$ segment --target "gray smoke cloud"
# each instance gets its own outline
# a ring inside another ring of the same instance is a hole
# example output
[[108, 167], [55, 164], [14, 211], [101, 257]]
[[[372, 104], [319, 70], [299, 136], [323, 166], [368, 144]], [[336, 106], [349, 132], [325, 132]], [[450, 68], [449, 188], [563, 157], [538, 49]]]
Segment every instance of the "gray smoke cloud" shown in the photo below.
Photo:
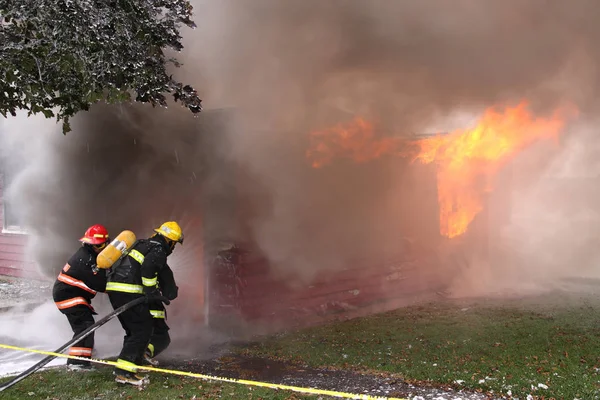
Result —
[[[545, 213], [534, 214], [541, 193], [550, 185], [558, 185], [547, 168], [558, 169], [574, 152], [573, 144], [586, 140], [581, 130], [589, 129], [598, 108], [598, 82], [595, 69], [600, 53], [594, 43], [600, 33], [594, 21], [599, 9], [595, 2], [527, 1], [492, 2], [458, 1], [393, 2], [389, 1], [258, 1], [196, 2], [196, 11], [202, 20], [197, 36], [189, 36], [186, 76], [205, 91], [208, 105], [237, 107], [241, 127], [232, 143], [230, 156], [247, 167], [264, 184], [268, 199], [250, 224], [250, 235], [273, 260], [296, 275], [310, 276], [314, 270], [339, 267], [357, 255], [398, 250], [398, 238], [403, 235], [432, 239], [432, 205], [425, 203], [424, 182], [433, 178], [431, 171], [418, 171], [399, 162], [386, 161], [356, 166], [340, 161], [318, 172], [308, 170], [303, 159], [307, 133], [359, 115], [375, 122], [382, 132], [398, 135], [454, 129], [450, 118], [457, 114], [476, 116], [491, 105], [513, 105], [526, 98], [534, 111], [543, 114], [569, 102], [581, 110], [580, 126], [567, 126], [565, 146], [550, 151], [545, 143], [522, 154], [496, 182], [496, 192], [490, 196], [490, 210], [479, 217], [464, 240], [469, 246], [467, 278], [459, 277], [458, 293], [492, 290], [502, 277], [507, 279], [506, 287], [523, 278], [554, 277], [563, 273], [566, 263], [575, 261], [563, 235], [573, 237], [568, 229], [549, 237], [537, 231], [544, 225], [532, 218], [523, 223], [522, 215], [553, 216], [570, 225], [569, 209], [574, 203], [550, 204]], [[593, 225], [577, 229], [584, 242], [594, 237]], [[581, 151], [593, 160], [598, 150], [588, 145]], [[585, 163], [574, 167], [576, 175], [586, 169]], [[489, 216], [510, 209], [503, 219]], [[594, 194], [579, 184], [579, 190], [593, 198]], [[535, 247], [527, 238], [540, 237]], [[553, 258], [552, 269], [546, 261]], [[515, 271], [529, 271], [527, 276]]]
[[[311, 169], [305, 157], [310, 132], [360, 115], [376, 123], [381, 132], [402, 135], [425, 132], [448, 123], [447, 118], [458, 112], [470, 115], [492, 105], [513, 105], [525, 98], [541, 114], [567, 102], [575, 104], [588, 121], [598, 108], [596, 66], [600, 60], [597, 2], [581, 0], [574, 2], [533, 0], [494, 2], [475, 1], [301, 0], [195, 1], [197, 30], [184, 32], [186, 47], [179, 57], [185, 66], [174, 72], [200, 89], [207, 112], [195, 119], [175, 105], [167, 110], [138, 106], [99, 106], [75, 119], [74, 131], [65, 138], [52, 123], [21, 119], [4, 122], [2, 151], [9, 158], [21, 157], [23, 168], [8, 192], [22, 207], [23, 220], [32, 234], [31, 253], [47, 273], [52, 276], [76, 246], [75, 240], [91, 223], [104, 222], [113, 233], [128, 227], [143, 237], [156, 225], [173, 218], [183, 223], [187, 243], [173, 255], [177, 274], [190, 283], [202, 256], [203, 236], [211, 248], [224, 240], [250, 241], [267, 256], [280, 275], [308, 281], [317, 271], [342, 267], [351, 260], [398, 252], [399, 238], [412, 235], [426, 242], [437, 240], [435, 199], [426, 194], [435, 182], [431, 169], [410, 167], [403, 161], [385, 159], [362, 166], [342, 161], [322, 170]], [[526, 166], [531, 173], [528, 188], [552, 162], [561, 164], [584, 136], [571, 135], [570, 144], [554, 154], [553, 160], [541, 156]], [[514, 241], [538, 232], [515, 228], [500, 233]], [[561, 242], [556, 235], [539, 242], [542, 248]], [[598, 149], [587, 147], [581, 150], [593, 158]], [[555, 209], [558, 218], [568, 218], [563, 209]], [[588, 226], [585, 232], [587, 239], [595, 232]], [[526, 245], [526, 250], [535, 255], [534, 247]], [[536, 204], [531, 192], [525, 197]], [[583, 171], [585, 164], [571, 167]]]

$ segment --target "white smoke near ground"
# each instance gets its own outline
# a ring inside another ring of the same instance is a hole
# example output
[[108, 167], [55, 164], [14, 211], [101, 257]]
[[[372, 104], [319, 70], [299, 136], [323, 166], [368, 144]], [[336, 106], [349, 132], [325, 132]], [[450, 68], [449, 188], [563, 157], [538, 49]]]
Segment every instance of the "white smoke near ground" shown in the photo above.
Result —
[[[11, 310], [0, 313], [0, 343], [14, 346], [43, 351], [55, 351], [74, 335], [65, 316], [60, 313], [52, 301], [48, 301], [31, 309], [21, 306], [15, 306]], [[124, 332], [119, 324], [118, 320], [114, 319], [103, 326], [95, 335], [94, 358], [104, 358], [114, 356], [119, 353]], [[42, 359], [46, 355], [16, 350], [0, 349], [0, 376], [22, 372]], [[100, 315], [108, 314], [112, 309], [107, 297], [100, 294], [93, 304]], [[66, 358], [58, 358], [46, 365], [49, 367], [66, 364]]]
[[[184, 31], [186, 47], [179, 57], [185, 66], [174, 73], [200, 90], [207, 111], [196, 119], [176, 105], [167, 110], [140, 106], [98, 106], [74, 119], [74, 131], [64, 138], [52, 121], [20, 118], [6, 120], [2, 132], [2, 154], [21, 161], [22, 168], [7, 192], [20, 206], [24, 223], [31, 234], [31, 253], [46, 274], [52, 277], [77, 246], [76, 240], [89, 225], [100, 222], [108, 226], [113, 236], [123, 229], [133, 229], [141, 238], [165, 220], [175, 219], [183, 224], [187, 242], [173, 255], [173, 268], [183, 287], [181, 315], [192, 309], [199, 290], [203, 252], [225, 241], [248, 241], [265, 254], [278, 274], [307, 283], [322, 270], [342, 268], [354, 260], [399, 251], [394, 244], [406, 235], [434, 243], [440, 238], [431, 229], [436, 220], [431, 171], [416, 171], [404, 163], [387, 160], [362, 165], [340, 162], [325, 170], [312, 170], [305, 159], [309, 132], [359, 116], [375, 121], [385, 134], [406, 135], [444, 129], [452, 115], [476, 115], [490, 105], [513, 105], [526, 98], [536, 112], [545, 112], [567, 101], [575, 104], [590, 123], [598, 107], [595, 67], [600, 59], [598, 45], [597, 2], [532, 1], [482, 2], [473, 0], [404, 2], [381, 0], [288, 0], [218, 1], [198, 0], [194, 2], [198, 30]], [[546, 262], [574, 233], [568, 230], [548, 237], [540, 234], [541, 223], [519, 219], [515, 215], [535, 215], [538, 199], [534, 191], [551, 160], [541, 157], [527, 164], [530, 177], [514, 189], [510, 230], [501, 222], [491, 223], [492, 234], [472, 228], [482, 250], [491, 242], [506, 250], [530, 254], [521, 265], [533, 275], [546, 271]], [[509, 270], [502, 266], [477, 267], [490, 262], [488, 250], [469, 254], [479, 261], [470, 263], [464, 281], [480, 282], [484, 276], [488, 285]], [[564, 165], [585, 137], [571, 133], [562, 152], [555, 152], [554, 164]], [[563, 206], [547, 205], [557, 220], [571, 221], [572, 203], [568, 199]], [[589, 244], [596, 231], [587, 225], [581, 243]], [[226, 107], [234, 108], [235, 122], [226, 111], [208, 111]], [[596, 149], [586, 145], [585, 153], [595, 160]], [[495, 193], [506, 194], [508, 185], [498, 184]], [[595, 194], [581, 185], [576, 188], [592, 198]], [[525, 171], [514, 161], [514, 175]], [[568, 267], [579, 266], [577, 253]], [[587, 165], [572, 166], [576, 171], [587, 169]]]
[[[56, 349], [66, 341], [71, 335], [70, 327], [63, 316], [58, 311], [51, 301], [30, 311], [26, 311], [17, 306], [9, 312], [0, 314], [0, 339], [3, 344], [8, 344], [12, 346], [23, 346], [45, 351]], [[26, 369], [45, 356], [19, 351], [0, 349], [0, 376], [20, 372]], [[65, 364], [64, 360], [60, 359], [48, 366]], [[64, 324], [60, 323], [59, 318], [64, 318]]]

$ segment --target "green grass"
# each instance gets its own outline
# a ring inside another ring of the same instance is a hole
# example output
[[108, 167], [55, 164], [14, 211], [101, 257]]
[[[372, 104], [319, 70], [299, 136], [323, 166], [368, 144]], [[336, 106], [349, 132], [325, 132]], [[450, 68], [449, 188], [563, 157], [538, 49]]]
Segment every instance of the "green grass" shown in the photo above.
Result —
[[112, 375], [112, 368], [100, 368], [96, 371], [90, 372], [68, 372], [63, 368], [54, 368], [34, 374], [0, 394], [2, 400], [42, 399], [49, 400], [80, 400], [149, 399], [173, 400], [186, 399], [225, 399], [286, 400], [317, 399], [313, 396], [304, 396], [288, 391], [280, 391], [264, 388], [253, 388], [231, 383], [215, 383], [198, 379], [157, 374], [150, 374], [151, 383], [147, 388], [141, 391], [133, 386], [116, 384]]
[[246, 354], [288, 360], [312, 366], [384, 371], [400, 375], [408, 381], [424, 381], [522, 398], [529, 394], [544, 399], [600, 399], [598, 368], [600, 364], [600, 306], [597, 297], [554, 295], [530, 300], [501, 303], [493, 301], [470, 303], [420, 306], [278, 336], [262, 343], [239, 351]]

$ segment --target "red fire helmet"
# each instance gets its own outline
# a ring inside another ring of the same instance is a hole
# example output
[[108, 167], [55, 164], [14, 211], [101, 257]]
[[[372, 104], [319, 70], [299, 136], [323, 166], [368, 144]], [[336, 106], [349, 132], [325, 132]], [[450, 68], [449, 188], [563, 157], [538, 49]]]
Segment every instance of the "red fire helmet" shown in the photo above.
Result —
[[84, 235], [79, 241], [85, 243], [96, 245], [104, 243], [109, 240], [109, 235], [107, 229], [103, 225], [97, 224], [92, 226], [87, 229]]

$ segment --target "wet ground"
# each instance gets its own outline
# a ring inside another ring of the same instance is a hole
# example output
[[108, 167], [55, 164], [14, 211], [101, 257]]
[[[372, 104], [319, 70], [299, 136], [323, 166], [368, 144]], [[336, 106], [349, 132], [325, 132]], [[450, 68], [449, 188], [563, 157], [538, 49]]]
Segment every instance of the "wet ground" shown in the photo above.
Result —
[[426, 384], [413, 385], [392, 374], [377, 373], [369, 374], [346, 370], [326, 369], [316, 369], [275, 360], [235, 355], [226, 355], [208, 360], [191, 359], [185, 360], [175, 360], [163, 363], [161, 367], [183, 370], [208, 375], [273, 383], [294, 386], [337, 391], [348, 393], [401, 398], [407, 398], [415, 400], [470, 400], [499, 399], [486, 394], [462, 391], [444, 387], [438, 387]]
[[51, 294], [53, 282], [49, 280], [45, 281], [25, 279], [2, 276], [0, 276], [0, 312], [5, 311], [16, 306], [32, 307], [45, 301], [52, 298]]

